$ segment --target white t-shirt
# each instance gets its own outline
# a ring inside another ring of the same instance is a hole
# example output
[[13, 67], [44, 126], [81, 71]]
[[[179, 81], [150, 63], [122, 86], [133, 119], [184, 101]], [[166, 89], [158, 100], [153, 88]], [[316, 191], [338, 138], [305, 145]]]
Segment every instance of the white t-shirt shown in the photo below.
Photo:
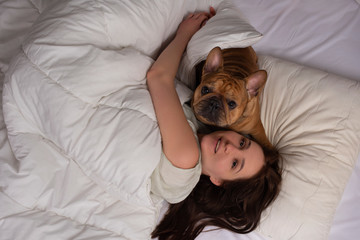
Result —
[[[191, 192], [199, 180], [201, 173], [201, 157], [200, 155], [198, 163], [194, 168], [190, 169], [183, 169], [175, 167], [167, 158], [163, 152], [159, 163], [157, 167], [152, 174], [151, 179], [151, 194], [154, 198], [159, 197], [166, 200], [170, 203], [177, 203], [185, 199]], [[199, 127], [199, 124], [194, 114], [191, 109], [188, 105], [184, 104], [183, 106], [184, 112], [197, 140], [197, 131]], [[199, 149], [200, 152], [200, 146]]]

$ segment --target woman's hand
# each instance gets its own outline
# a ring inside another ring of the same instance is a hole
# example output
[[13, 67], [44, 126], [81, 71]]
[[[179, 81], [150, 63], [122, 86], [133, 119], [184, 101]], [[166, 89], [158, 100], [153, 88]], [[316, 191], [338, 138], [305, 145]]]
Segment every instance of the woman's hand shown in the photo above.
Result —
[[199, 29], [205, 25], [208, 20], [216, 14], [215, 9], [211, 6], [209, 12], [206, 12], [192, 13], [187, 16], [179, 26], [176, 35], [185, 37], [189, 40]]
[[185, 50], [188, 43], [191, 38], [200, 28], [206, 24], [207, 20], [214, 16], [216, 14], [214, 8], [210, 6], [209, 12], [205, 12], [195, 13], [189, 14], [180, 24], [176, 33], [175, 37], [160, 55], [152, 66], [147, 75], [148, 81], [150, 76], [151, 79], [167, 75], [167, 79], [172, 82], [176, 74], [182, 55]]

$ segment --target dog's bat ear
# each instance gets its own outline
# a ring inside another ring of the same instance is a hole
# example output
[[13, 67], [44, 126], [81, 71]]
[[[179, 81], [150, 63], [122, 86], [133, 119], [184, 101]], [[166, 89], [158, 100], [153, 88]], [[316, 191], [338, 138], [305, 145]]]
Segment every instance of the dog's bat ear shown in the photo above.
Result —
[[206, 61], [203, 70], [203, 75], [207, 73], [214, 72], [215, 72], [223, 68], [223, 59], [221, 49], [218, 47], [216, 47], [211, 50], [206, 59]]
[[253, 73], [247, 78], [246, 83], [246, 88], [248, 92], [249, 97], [251, 98], [257, 96], [262, 90], [264, 85], [265, 85], [267, 78], [267, 72], [264, 70], [260, 70]]

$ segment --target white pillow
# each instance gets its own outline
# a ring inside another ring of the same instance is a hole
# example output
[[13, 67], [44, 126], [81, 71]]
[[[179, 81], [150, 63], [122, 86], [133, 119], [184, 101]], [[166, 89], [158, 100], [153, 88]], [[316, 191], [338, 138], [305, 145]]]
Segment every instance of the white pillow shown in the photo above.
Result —
[[[261, 116], [266, 132], [270, 140], [278, 149], [284, 160], [284, 179], [280, 195], [271, 207], [264, 212], [260, 226], [256, 231], [270, 239], [326, 239], [330, 228], [335, 211], [354, 166], [359, 153], [360, 131], [360, 83], [337, 76], [270, 57], [259, 56], [259, 67], [268, 71], [268, 80], [262, 95]], [[181, 64], [181, 80], [189, 86], [194, 88], [194, 68], [195, 64], [205, 59], [209, 51], [215, 46], [220, 46], [224, 48], [246, 47], [255, 43], [261, 38], [260, 34], [244, 20], [237, 18], [236, 10], [224, 3], [219, 6], [217, 15], [212, 19], [193, 37], [188, 46], [187, 51]], [[229, 18], [225, 18], [225, 14], [230, 14]]]
[[183, 82], [193, 90], [195, 82], [194, 67], [195, 65], [206, 58], [211, 49], [217, 46], [224, 48], [234, 47], [241, 48], [247, 47], [252, 45], [259, 41], [262, 37], [262, 34], [257, 31], [253, 26], [249, 24], [247, 20], [242, 15], [240, 11], [227, 1], [221, 2], [216, 10], [216, 15], [209, 20], [204, 27], [199, 30], [192, 38], [188, 44], [187, 49], [185, 53], [180, 66], [178, 75], [182, 82]]
[[282, 189], [280, 195], [275, 202], [264, 214], [258, 231], [271, 239], [326, 239], [330, 229], [336, 208], [355, 165], [360, 149], [360, 82], [333, 75], [325, 72], [271, 57], [259, 56], [259, 67], [268, 71], [268, 79], [262, 96], [261, 117], [269, 139], [276, 146], [284, 160], [284, 169]]

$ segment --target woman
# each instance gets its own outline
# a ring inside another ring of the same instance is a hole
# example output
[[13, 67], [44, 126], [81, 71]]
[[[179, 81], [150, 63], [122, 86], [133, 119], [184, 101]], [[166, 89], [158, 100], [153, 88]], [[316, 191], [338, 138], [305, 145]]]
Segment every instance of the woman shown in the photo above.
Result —
[[208, 134], [197, 133], [199, 126], [189, 106], [182, 106], [175, 89], [174, 79], [183, 53], [188, 42], [196, 31], [200, 29], [215, 13], [214, 9], [210, 7], [210, 13], [199, 13], [191, 14], [180, 24], [175, 37], [154, 63], [147, 75], [147, 82], [155, 110], [161, 134], [163, 147], [163, 154], [159, 165], [152, 175], [152, 193], [172, 203], [167, 214], [151, 235], [160, 239], [194, 239], [206, 225], [216, 226], [244, 234], [254, 229], [259, 222], [261, 213], [275, 198], [279, 191], [281, 177], [278, 154], [272, 150], [261, 147], [258, 143], [233, 131], [218, 131]]

